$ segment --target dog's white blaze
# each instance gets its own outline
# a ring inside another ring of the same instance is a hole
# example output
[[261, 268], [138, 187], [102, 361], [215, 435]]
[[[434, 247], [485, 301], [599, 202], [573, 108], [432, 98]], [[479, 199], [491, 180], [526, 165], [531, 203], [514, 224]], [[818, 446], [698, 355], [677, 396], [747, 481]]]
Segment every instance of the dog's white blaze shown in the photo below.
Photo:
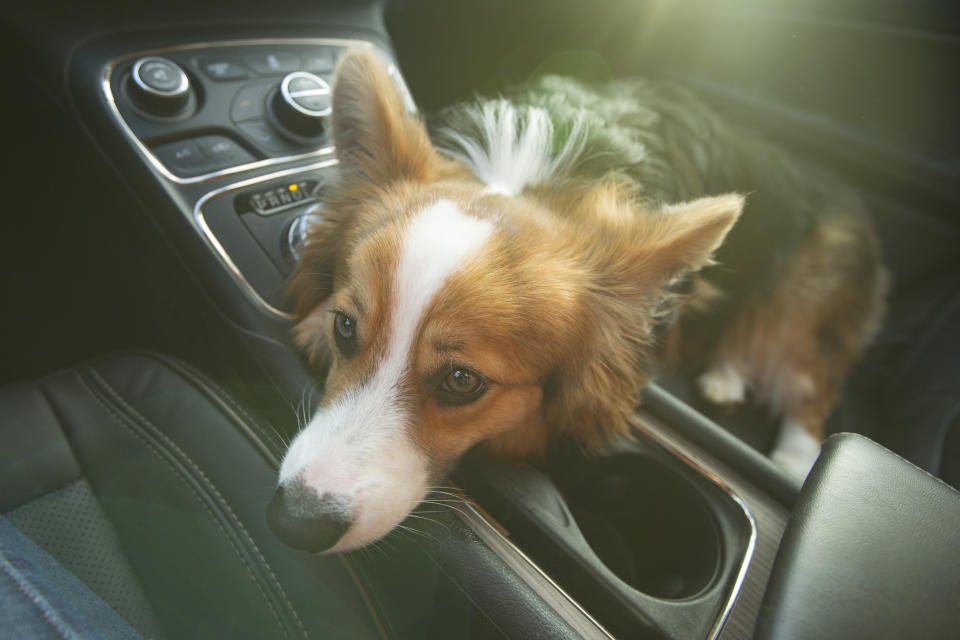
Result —
[[542, 183], [568, 169], [584, 146], [584, 130], [582, 121], [576, 120], [561, 150], [554, 150], [554, 128], [549, 113], [541, 107], [516, 107], [505, 100], [489, 101], [467, 113], [478, 125], [482, 138], [478, 140], [449, 129], [442, 130], [444, 152], [464, 162], [479, 179], [489, 186], [487, 192], [518, 196], [526, 186]]
[[411, 352], [424, 314], [437, 293], [449, 277], [479, 252], [493, 231], [492, 223], [465, 215], [453, 201], [441, 200], [414, 216], [406, 227], [394, 278], [394, 291], [391, 305], [388, 344], [385, 355], [369, 381], [361, 387], [344, 392], [319, 411], [293, 442], [281, 466], [280, 483], [285, 484], [299, 477], [319, 494], [344, 495], [352, 507], [352, 524], [346, 535], [332, 550], [337, 551], [361, 546], [385, 534], [404, 518], [427, 492], [428, 460], [409, 435], [409, 414], [403, 404], [400, 385], [407, 374]]

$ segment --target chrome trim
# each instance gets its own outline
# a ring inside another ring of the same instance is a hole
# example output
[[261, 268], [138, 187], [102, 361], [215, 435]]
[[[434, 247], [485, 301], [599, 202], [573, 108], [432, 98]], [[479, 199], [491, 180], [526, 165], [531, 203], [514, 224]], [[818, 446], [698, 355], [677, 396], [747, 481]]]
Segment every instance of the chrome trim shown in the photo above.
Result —
[[[196, 227], [201, 231], [209, 246], [220, 259], [236, 283], [246, 295], [250, 301], [274, 317], [284, 320], [291, 320], [294, 316], [274, 307], [260, 296], [259, 294], [247, 280], [207, 224], [203, 212], [202, 207], [211, 200], [220, 196], [264, 182], [275, 180], [291, 175], [326, 168], [338, 164], [337, 158], [330, 158], [321, 162], [289, 169], [233, 183], [209, 192], [201, 197], [194, 206], [193, 216]], [[304, 205], [309, 201], [303, 200]]]
[[[152, 49], [125, 55], [110, 62], [105, 66], [101, 86], [104, 97], [109, 107], [108, 113], [140, 155], [154, 171], [170, 182], [181, 185], [197, 184], [240, 172], [301, 160], [306, 160], [334, 154], [334, 146], [329, 146], [305, 153], [262, 160], [187, 178], [177, 176], [170, 172], [135, 135], [120, 113], [111, 86], [111, 77], [115, 68], [120, 64], [134, 58], [178, 51], [187, 51], [220, 47], [285, 45], [302, 46], [336, 46], [350, 48], [360, 48], [379, 51], [372, 42], [361, 40], [333, 38], [296, 38], [292, 39], [254, 39], [199, 43]], [[393, 77], [398, 80], [402, 92], [408, 97], [409, 92], [399, 73]]]
[[[150, 56], [139, 59], [135, 64], [131, 72], [131, 76], [134, 82], [145, 92], [164, 98], [176, 97], [185, 93], [189, 88], [189, 80], [182, 68], [173, 61], [157, 56]], [[160, 62], [171, 66], [179, 72], [180, 81], [175, 89], [165, 90], [157, 89], [148, 85], [141, 77], [139, 73], [143, 65], [151, 62]]]
[[[617, 639], [608, 631], [588, 612], [500, 530], [483, 512], [478, 509], [459, 487], [453, 485], [460, 497], [461, 504], [468, 510], [452, 508], [461, 520], [494, 552], [498, 551], [490, 542], [509, 548], [521, 561], [554, 589], [557, 594], [577, 611], [596, 633], [595, 637], [600, 637], [609, 640]], [[583, 625], [565, 615], [563, 611], [553, 607], [560, 616], [583, 635]], [[548, 603], [552, 602], [549, 596], [523, 580], [530, 586]], [[498, 556], [514, 569], [515, 565], [498, 552]]]
[[746, 502], [718, 476], [698, 462], [692, 459], [656, 430], [642, 423], [638, 416], [634, 416], [630, 423], [632, 427], [640, 432], [683, 463], [713, 483], [735, 503], [742, 510], [750, 528], [750, 535], [739, 571], [731, 588], [730, 595], [715, 623], [707, 637], [708, 640], [717, 640], [726, 622], [741, 591], [756, 548], [758, 533], [756, 521]]
[[[331, 89], [327, 82], [321, 78], [309, 72], [298, 71], [287, 74], [281, 82], [280, 91], [285, 102], [298, 112], [306, 116], [313, 118], [317, 118], [329, 116], [332, 112], [332, 106], [322, 110], [314, 110], [303, 106], [294, 98], [302, 96], [325, 95], [331, 95]], [[308, 79], [316, 82], [321, 86], [317, 89], [302, 91], [298, 91], [291, 93], [289, 86], [292, 81], [301, 78]]]

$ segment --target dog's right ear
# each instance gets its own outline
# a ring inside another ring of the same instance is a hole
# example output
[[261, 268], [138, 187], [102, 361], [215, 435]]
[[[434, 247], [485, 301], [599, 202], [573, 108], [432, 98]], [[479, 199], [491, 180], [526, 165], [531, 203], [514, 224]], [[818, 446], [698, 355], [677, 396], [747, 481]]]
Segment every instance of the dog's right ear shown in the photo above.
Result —
[[423, 123], [414, 115], [408, 112], [404, 99], [382, 60], [374, 53], [362, 50], [347, 51], [339, 61], [335, 75], [333, 95], [332, 128], [342, 178], [349, 183], [362, 180], [378, 185], [404, 179], [422, 182], [430, 181], [435, 173], [443, 164], [431, 143]]

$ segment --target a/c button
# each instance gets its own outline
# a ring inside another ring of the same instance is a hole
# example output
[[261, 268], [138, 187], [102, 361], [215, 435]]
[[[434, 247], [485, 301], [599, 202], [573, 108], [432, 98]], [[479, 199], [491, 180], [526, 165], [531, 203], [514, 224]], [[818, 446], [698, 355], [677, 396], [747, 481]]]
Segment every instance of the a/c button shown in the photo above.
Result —
[[195, 176], [216, 169], [215, 165], [202, 153], [196, 143], [191, 140], [183, 140], [156, 146], [152, 150], [155, 156], [172, 172], [181, 176]]

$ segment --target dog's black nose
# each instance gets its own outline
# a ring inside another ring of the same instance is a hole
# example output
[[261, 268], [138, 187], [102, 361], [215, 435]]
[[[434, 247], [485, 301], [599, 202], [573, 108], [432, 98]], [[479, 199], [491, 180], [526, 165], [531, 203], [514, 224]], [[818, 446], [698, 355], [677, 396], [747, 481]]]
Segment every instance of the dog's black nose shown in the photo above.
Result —
[[308, 488], [299, 483], [286, 488], [282, 486], [277, 489], [267, 509], [267, 521], [274, 534], [286, 544], [297, 549], [316, 553], [329, 549], [337, 543], [350, 526], [350, 517], [345, 514], [340, 502], [327, 496], [321, 498]]

